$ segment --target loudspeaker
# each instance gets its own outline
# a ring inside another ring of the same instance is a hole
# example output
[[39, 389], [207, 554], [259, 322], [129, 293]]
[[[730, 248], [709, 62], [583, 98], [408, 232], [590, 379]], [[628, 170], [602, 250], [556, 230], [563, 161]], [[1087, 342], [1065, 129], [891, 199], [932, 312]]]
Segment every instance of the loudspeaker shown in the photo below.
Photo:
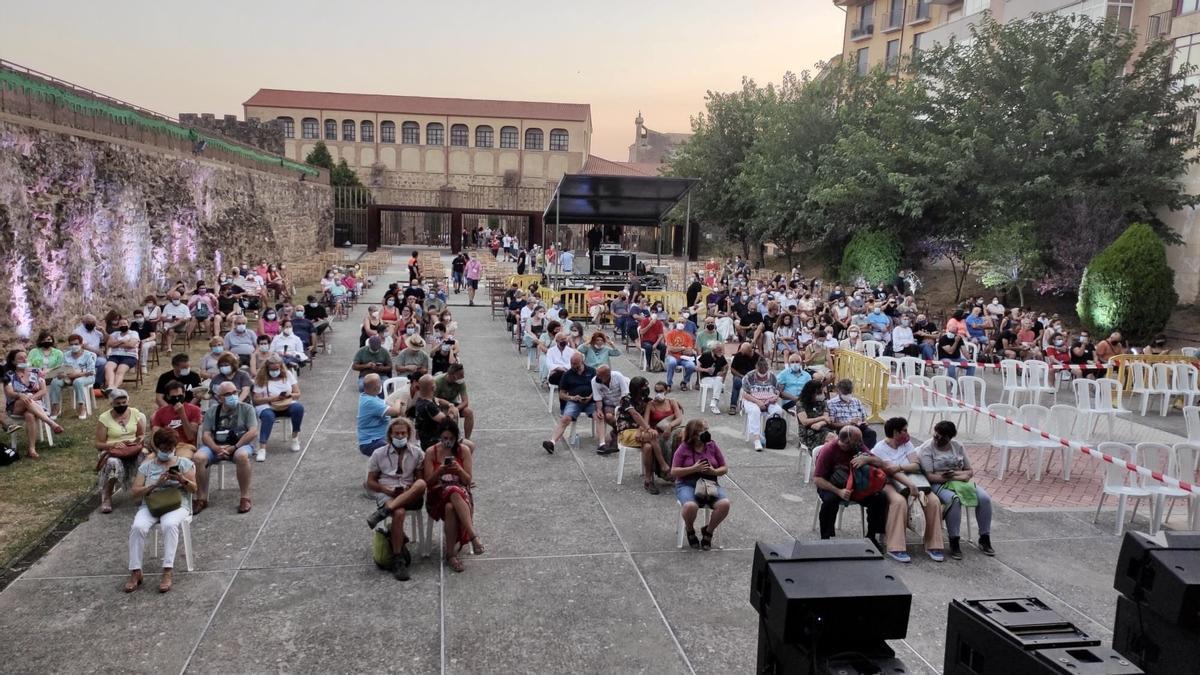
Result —
[[1090, 675], [1129, 675], [1143, 672], [1137, 666], [1063, 618], [1035, 597], [985, 600], [953, 600], [949, 606], [943, 675], [1007, 675], [1014, 672], [1029, 675], [1072, 673]]
[[794, 561], [842, 560], [850, 559], [861, 560], [882, 560], [882, 554], [871, 544], [865, 540], [841, 539], [802, 541], [774, 544], [757, 541], [752, 566], [750, 602], [759, 614], [763, 613], [762, 599], [766, 592], [768, 564], [772, 563]]
[[1200, 548], [1174, 547], [1178, 544], [1192, 543], [1191, 538], [1173, 537], [1169, 540], [1173, 548], [1165, 548], [1142, 533], [1127, 532], [1123, 541], [1114, 578], [1114, 588], [1132, 601], [1144, 601], [1147, 607], [1169, 622], [1194, 631], [1200, 630]]
[[760, 619], [756, 674], [764, 675], [872, 675], [904, 673], [908, 672], [903, 662], [895, 657], [894, 651], [882, 640], [856, 643], [852, 652], [831, 653], [806, 649], [785, 643], [769, 632], [764, 621]]
[[1183, 675], [1197, 672], [1200, 662], [1200, 636], [1194, 630], [1189, 631], [1166, 619], [1150, 609], [1146, 603], [1139, 603], [1124, 596], [1118, 596], [1112, 648], [1152, 675]]

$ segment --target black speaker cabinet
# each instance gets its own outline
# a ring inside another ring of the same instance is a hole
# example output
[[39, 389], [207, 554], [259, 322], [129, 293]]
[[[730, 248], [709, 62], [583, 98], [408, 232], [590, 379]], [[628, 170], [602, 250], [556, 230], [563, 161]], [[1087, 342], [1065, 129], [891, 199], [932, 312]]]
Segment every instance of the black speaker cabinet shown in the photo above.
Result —
[[1123, 596], [1118, 596], [1112, 648], [1151, 675], [1180, 675], [1200, 672], [1200, 635], [1194, 630], [1187, 630], [1161, 616], [1144, 603], [1140, 603]]
[[1144, 672], [1128, 659], [1107, 647], [1063, 618], [1036, 598], [951, 601], [949, 608], [943, 675], [1006, 675], [1014, 673], [1029, 675], [1072, 673], [1083, 675], [1124, 675]]
[[759, 613], [763, 613], [762, 599], [765, 593], [768, 577], [767, 568], [770, 563], [798, 561], [841, 560], [882, 560], [882, 554], [866, 540], [839, 539], [801, 541], [795, 540], [785, 543], [773, 543], [757, 542], [752, 567], [750, 602]]
[[760, 675], [900, 675], [909, 672], [902, 661], [896, 658], [894, 652], [884, 640], [864, 641], [855, 645], [852, 651], [829, 652], [815, 651], [784, 643], [767, 629], [765, 621], [760, 618], [756, 673]]
[[[1145, 603], [1148, 608], [1169, 622], [1185, 629], [1200, 631], [1200, 548], [1184, 548], [1188, 543], [1195, 543], [1194, 538], [1172, 537], [1169, 541], [1171, 548], [1164, 548], [1142, 533], [1128, 532], [1123, 541], [1114, 578], [1114, 588], [1131, 600]], [[1195, 666], [1200, 673], [1200, 662]]]

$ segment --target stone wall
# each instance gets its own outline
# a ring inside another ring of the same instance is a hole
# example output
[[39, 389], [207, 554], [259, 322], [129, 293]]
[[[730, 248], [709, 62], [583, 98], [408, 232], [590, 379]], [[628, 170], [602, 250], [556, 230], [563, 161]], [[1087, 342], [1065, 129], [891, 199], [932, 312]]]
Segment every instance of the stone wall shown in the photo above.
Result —
[[189, 286], [197, 279], [213, 280], [218, 269], [251, 260], [300, 261], [327, 247], [332, 239], [332, 192], [327, 185], [276, 172], [260, 171], [170, 150], [0, 113], [0, 338], [25, 337], [45, 327], [63, 335], [86, 310], [101, 316], [110, 309], [129, 310], [147, 293], [162, 290], [169, 281], [183, 279]]
[[261, 122], [257, 119], [239, 120], [236, 115], [227, 114], [220, 118], [211, 113], [179, 113], [179, 121], [189, 127], [211, 131], [277, 155], [283, 155], [285, 147], [282, 126], [276, 121]]

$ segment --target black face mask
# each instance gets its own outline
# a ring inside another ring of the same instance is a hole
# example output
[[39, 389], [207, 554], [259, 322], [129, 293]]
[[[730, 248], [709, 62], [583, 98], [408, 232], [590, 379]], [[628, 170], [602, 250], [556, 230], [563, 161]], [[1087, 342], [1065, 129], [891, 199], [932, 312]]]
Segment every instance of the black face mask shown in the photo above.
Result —
[[184, 396], [180, 395], [175, 395], [166, 397], [167, 403], [171, 405], [175, 405], [180, 403], [184, 401]]
[[39, 347], [44, 348], [51, 348], [55, 345], [53, 341], [47, 341], [39, 344]]
[[96, 324], [94, 323], [85, 323], [83, 324], [86, 329], [90, 331], [94, 329]]
[[113, 405], [112, 410], [117, 416], [122, 415], [128, 410], [129, 406], [127, 405]]
[[699, 439], [701, 442], [706, 444], [710, 442], [712, 438], [710, 431], [706, 430], [699, 434]]

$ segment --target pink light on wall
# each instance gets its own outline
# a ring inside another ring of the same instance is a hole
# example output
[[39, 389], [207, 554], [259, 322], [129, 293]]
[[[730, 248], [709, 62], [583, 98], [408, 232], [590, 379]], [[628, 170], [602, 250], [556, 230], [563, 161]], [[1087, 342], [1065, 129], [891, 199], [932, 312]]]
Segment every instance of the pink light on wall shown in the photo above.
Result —
[[216, 274], [218, 278], [222, 274], [224, 267], [223, 259], [223, 255], [220, 249], [214, 250], [214, 262]]
[[68, 253], [67, 249], [49, 249], [45, 239], [37, 239], [34, 243], [37, 259], [42, 261], [42, 294], [44, 303], [48, 306], [56, 306], [60, 300], [66, 285], [67, 277], [66, 262]]
[[30, 337], [33, 320], [28, 300], [27, 289], [25, 283], [24, 264], [26, 259], [22, 256], [10, 261], [8, 270], [11, 295], [11, 308], [10, 312], [18, 337], [25, 338]]

